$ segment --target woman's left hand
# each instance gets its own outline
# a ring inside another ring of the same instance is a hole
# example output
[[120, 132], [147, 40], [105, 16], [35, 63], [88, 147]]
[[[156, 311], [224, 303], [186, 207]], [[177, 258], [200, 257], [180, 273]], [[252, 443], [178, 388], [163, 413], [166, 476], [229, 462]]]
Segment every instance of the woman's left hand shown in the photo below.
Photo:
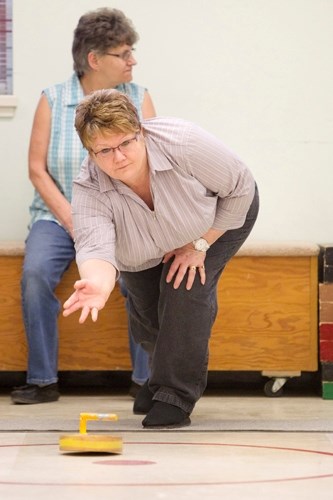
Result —
[[204, 263], [206, 256], [206, 252], [196, 251], [191, 244], [187, 244], [187, 245], [169, 252], [164, 256], [163, 263], [167, 263], [173, 256], [174, 258], [166, 278], [167, 283], [170, 283], [175, 276], [173, 287], [177, 289], [187, 274], [186, 290], [190, 290], [198, 273], [202, 285], [204, 285], [206, 280], [206, 276]]

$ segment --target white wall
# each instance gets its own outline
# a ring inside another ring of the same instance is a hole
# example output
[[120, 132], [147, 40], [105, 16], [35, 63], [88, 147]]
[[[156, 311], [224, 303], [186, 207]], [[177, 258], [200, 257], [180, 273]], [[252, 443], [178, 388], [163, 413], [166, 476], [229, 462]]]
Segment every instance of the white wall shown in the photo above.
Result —
[[27, 176], [27, 152], [32, 119], [40, 92], [44, 87], [66, 79], [72, 71], [71, 48], [73, 31], [80, 15], [89, 10], [104, 6], [120, 8], [132, 19], [140, 35], [137, 51], [139, 64], [135, 69], [135, 81], [148, 87], [159, 114], [179, 116], [195, 121], [217, 135], [246, 161], [256, 177], [261, 193], [261, 213], [251, 239], [256, 240], [303, 240], [318, 243], [333, 242], [333, 125], [332, 92], [333, 0], [125, 0], [112, 2], [93, 0], [14, 0], [14, 92], [19, 101], [14, 118], [0, 119], [0, 141], [2, 177], [0, 203], [0, 240], [22, 239], [26, 236], [29, 217], [28, 208], [32, 198], [32, 189]]

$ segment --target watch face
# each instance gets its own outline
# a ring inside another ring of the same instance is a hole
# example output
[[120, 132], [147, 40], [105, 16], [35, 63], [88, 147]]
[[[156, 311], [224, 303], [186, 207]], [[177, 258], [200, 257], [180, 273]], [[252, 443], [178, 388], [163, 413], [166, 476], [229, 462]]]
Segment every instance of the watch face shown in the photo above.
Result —
[[199, 251], [207, 251], [209, 249], [209, 245], [205, 239], [201, 238], [197, 240], [196, 239], [195, 245], [195, 249]]

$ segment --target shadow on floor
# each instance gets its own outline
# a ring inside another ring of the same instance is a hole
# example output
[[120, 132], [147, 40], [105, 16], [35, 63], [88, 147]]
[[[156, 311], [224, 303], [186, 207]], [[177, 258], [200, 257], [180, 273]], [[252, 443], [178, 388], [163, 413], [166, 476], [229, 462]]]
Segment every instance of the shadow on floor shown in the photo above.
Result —
[[[63, 394], [70, 394], [77, 393], [79, 389], [80, 394], [88, 394], [92, 392], [100, 394], [111, 393], [127, 393], [131, 383], [131, 372], [127, 371], [59, 371], [59, 383], [60, 389]], [[221, 393], [230, 396], [253, 396], [263, 395], [265, 383], [269, 380], [267, 377], [262, 376], [260, 372], [231, 372], [211, 371], [208, 375], [208, 380], [206, 393]], [[283, 395], [296, 396], [321, 396], [321, 378], [319, 372], [303, 372], [300, 377], [295, 377], [288, 380], [283, 388]], [[10, 392], [13, 387], [25, 384], [25, 372], [7, 371], [0, 374], [0, 393], [5, 394]]]

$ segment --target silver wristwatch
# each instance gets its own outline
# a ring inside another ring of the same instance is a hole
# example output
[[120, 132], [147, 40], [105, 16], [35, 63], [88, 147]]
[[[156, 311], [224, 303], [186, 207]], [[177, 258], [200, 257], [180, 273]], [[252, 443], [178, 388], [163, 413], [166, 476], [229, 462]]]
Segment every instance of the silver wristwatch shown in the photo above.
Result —
[[193, 241], [193, 243], [195, 250], [203, 252], [206, 252], [210, 247], [210, 246], [207, 241], [203, 238], [199, 238], [199, 239]]

